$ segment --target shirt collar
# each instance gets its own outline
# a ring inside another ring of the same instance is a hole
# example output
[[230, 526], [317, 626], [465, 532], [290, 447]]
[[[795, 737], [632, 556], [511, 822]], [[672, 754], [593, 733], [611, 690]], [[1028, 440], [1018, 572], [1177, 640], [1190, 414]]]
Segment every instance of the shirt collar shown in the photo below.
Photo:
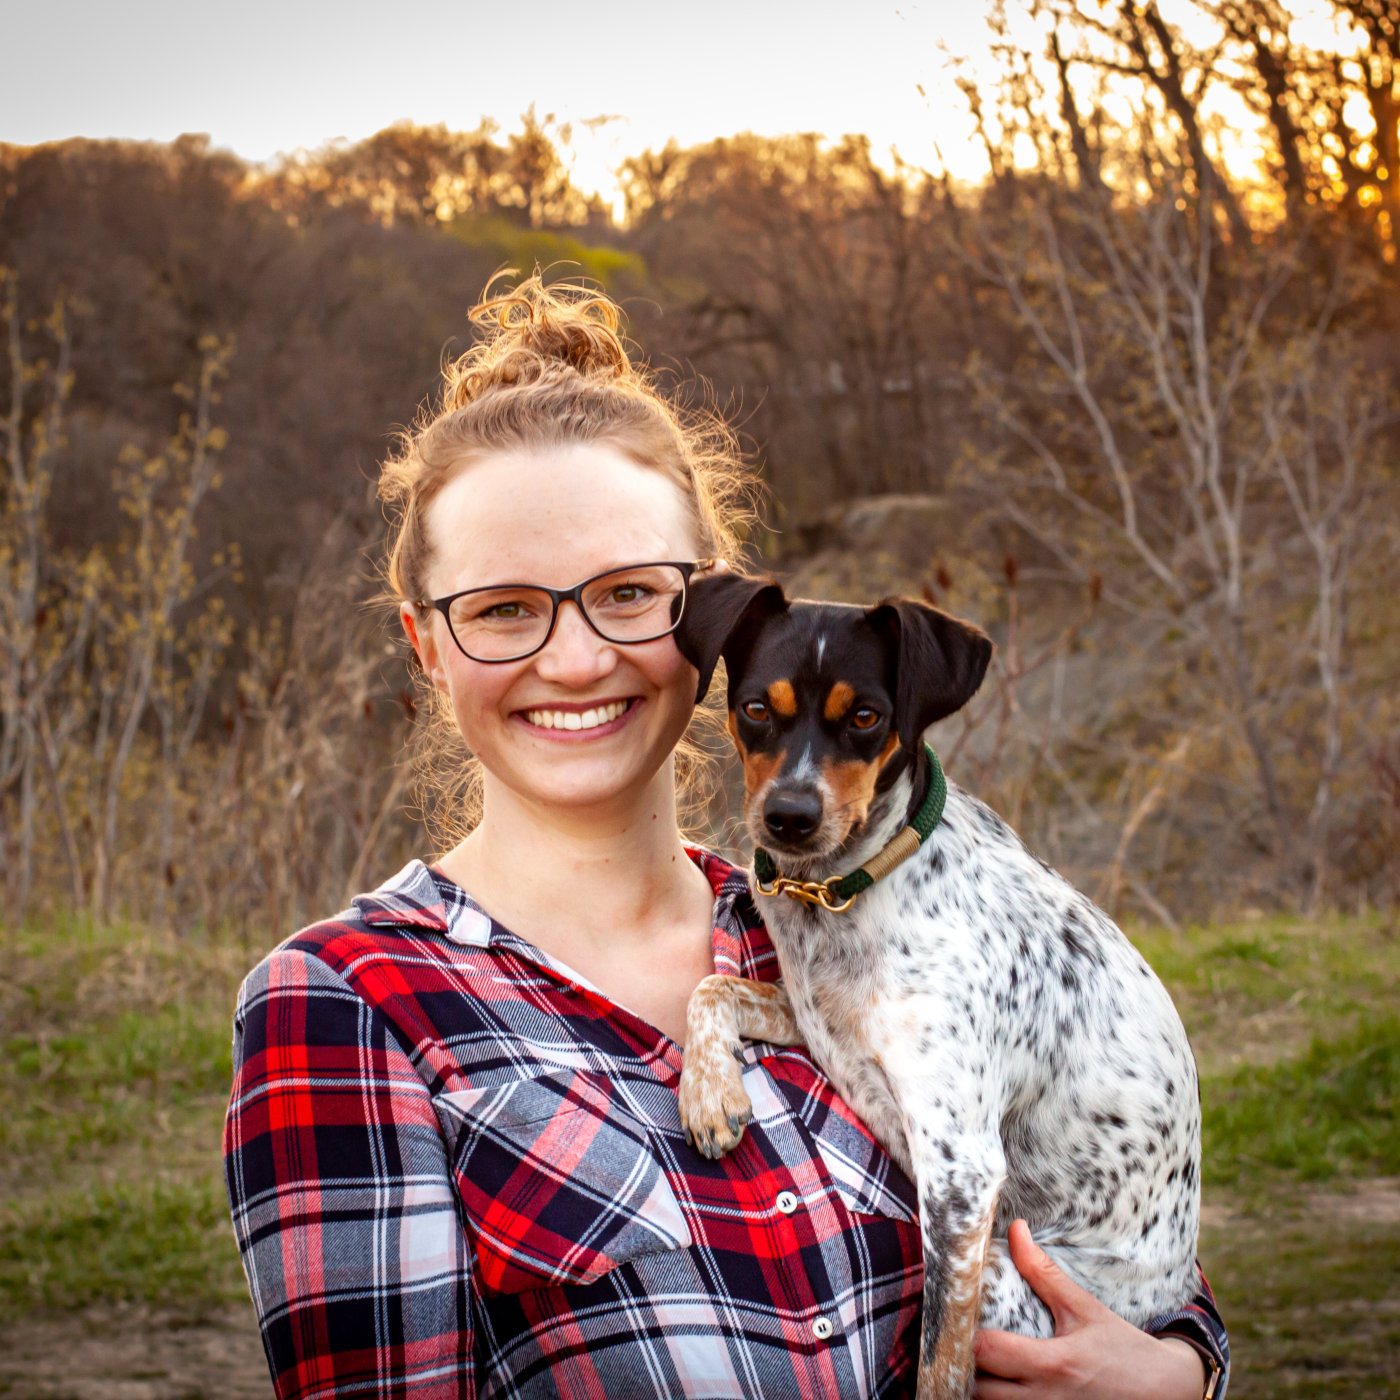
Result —
[[751, 976], [752, 945], [757, 937], [767, 944], [766, 933], [753, 906], [747, 873], [704, 848], [687, 846], [687, 852], [707, 876], [715, 895], [712, 942], [716, 973], [738, 976]]
[[417, 928], [445, 933], [450, 931], [446, 905], [425, 863], [418, 858], [408, 862], [400, 871], [371, 892], [356, 895], [351, 900], [363, 922], [373, 927], [396, 926]]

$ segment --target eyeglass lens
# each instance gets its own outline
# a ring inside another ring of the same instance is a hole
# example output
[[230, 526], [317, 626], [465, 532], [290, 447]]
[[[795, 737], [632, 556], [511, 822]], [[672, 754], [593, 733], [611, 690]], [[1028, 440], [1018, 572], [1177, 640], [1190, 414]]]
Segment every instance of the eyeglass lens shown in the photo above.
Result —
[[[583, 610], [598, 632], [608, 640], [623, 643], [650, 640], [670, 633], [678, 621], [685, 591], [684, 573], [672, 565], [656, 564], [616, 571], [589, 582], [582, 595]], [[539, 589], [525, 586], [474, 590], [452, 602], [448, 617], [457, 640], [467, 654], [481, 660], [507, 660], [530, 653], [542, 644], [549, 629], [552, 607], [550, 595]]]

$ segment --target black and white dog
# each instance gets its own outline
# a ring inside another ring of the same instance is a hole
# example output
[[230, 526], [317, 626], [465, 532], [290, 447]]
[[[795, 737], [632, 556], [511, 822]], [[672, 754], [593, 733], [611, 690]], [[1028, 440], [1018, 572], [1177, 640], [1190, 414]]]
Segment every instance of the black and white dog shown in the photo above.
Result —
[[[702, 698], [721, 655], [728, 669], [729, 731], [744, 761], [746, 830], [760, 849], [761, 909], [779, 955], [784, 982], [767, 986], [718, 975], [703, 980], [690, 1002], [680, 1112], [694, 1143], [711, 1156], [734, 1148], [752, 1111], [733, 1054], [741, 1037], [803, 1044], [917, 1187], [925, 1261], [920, 1397], [965, 1397], [973, 1383], [972, 1340], [978, 1326], [1051, 1336], [1051, 1317], [1010, 1261], [1004, 1240], [1011, 1220], [1025, 1217], [1038, 1243], [1081, 1285], [1137, 1325], [1193, 1296], [1199, 1208], [1200, 1112], [1195, 1060], [1170, 995], [1110, 918], [1039, 859], [982, 801], [949, 784], [941, 817], [923, 842], [901, 832], [916, 816], [926, 825], [943, 780], [920, 737], [927, 726], [963, 706], [981, 684], [993, 646], [980, 630], [916, 600], [892, 599], [874, 607], [787, 600], [775, 581], [726, 574], [696, 582], [675, 638], [699, 672]], [[869, 864], [875, 877], [847, 906], [834, 878]]]

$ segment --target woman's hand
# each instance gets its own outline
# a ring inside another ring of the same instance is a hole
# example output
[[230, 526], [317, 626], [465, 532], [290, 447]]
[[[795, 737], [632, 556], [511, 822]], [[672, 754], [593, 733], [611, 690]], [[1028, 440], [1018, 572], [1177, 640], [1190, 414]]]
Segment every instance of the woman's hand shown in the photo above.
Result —
[[994, 1330], [979, 1331], [974, 1342], [978, 1372], [974, 1395], [981, 1400], [1200, 1400], [1205, 1384], [1205, 1367], [1198, 1353], [1186, 1342], [1171, 1338], [1157, 1339], [1128, 1323], [1079, 1286], [1032, 1240], [1027, 1222], [1019, 1220], [1012, 1224], [1008, 1237], [1012, 1262], [1052, 1313], [1055, 1326], [1054, 1339], [1036, 1339]]

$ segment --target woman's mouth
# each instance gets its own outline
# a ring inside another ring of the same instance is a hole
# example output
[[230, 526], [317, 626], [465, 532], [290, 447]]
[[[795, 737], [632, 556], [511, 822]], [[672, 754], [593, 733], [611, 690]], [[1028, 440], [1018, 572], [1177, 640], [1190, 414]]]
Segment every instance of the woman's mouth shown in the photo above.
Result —
[[593, 739], [615, 732], [624, 726], [643, 700], [635, 696], [581, 709], [529, 708], [515, 713], [512, 718], [520, 721], [537, 734], [558, 740], [575, 741]]

